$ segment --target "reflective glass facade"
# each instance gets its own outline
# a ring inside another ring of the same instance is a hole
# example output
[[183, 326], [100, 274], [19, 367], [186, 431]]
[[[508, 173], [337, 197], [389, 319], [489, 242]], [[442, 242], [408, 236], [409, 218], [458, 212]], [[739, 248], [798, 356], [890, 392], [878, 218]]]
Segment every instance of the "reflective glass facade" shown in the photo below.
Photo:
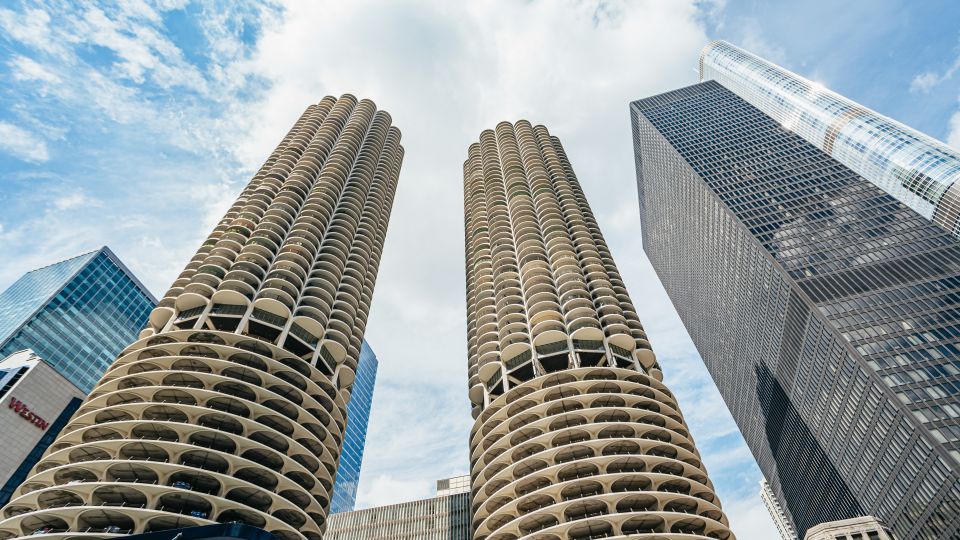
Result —
[[60, 373], [84, 392], [89, 392], [124, 346], [136, 339], [156, 301], [107, 247], [29, 272], [0, 294], [0, 358], [16, 351], [29, 348], [46, 360]]
[[339, 512], [350, 511], [354, 509], [359, 480], [374, 389], [378, 366], [378, 359], [367, 342], [363, 341], [355, 380], [350, 401], [347, 405], [348, 414], [343, 447], [337, 471], [331, 503], [331, 512]]
[[798, 75], [723, 41], [716, 41], [705, 46], [700, 59], [700, 76], [702, 81], [715, 80], [861, 176], [876, 185], [925, 217], [932, 219], [960, 236], [957, 224], [960, 208], [960, 152], [935, 139], [879, 114]]
[[719, 84], [711, 81], [635, 102], [631, 105], [644, 247], [775, 494], [784, 503], [799, 535], [818, 523], [869, 514], [883, 518], [900, 538], [925, 539], [960, 537], [960, 241]]

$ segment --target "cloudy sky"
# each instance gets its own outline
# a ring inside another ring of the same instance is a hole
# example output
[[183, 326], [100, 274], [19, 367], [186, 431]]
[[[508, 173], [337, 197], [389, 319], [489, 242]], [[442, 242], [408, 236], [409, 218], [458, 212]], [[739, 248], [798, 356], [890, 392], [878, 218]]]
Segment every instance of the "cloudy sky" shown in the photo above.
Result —
[[372, 506], [432, 495], [434, 479], [467, 472], [467, 436], [471, 422], [467, 397], [462, 211], [462, 164], [469, 144], [499, 121], [523, 118], [546, 126], [563, 141], [665, 368], [666, 382], [675, 390], [740, 540], [773, 538], [773, 529], [756, 493], [761, 475], [641, 249], [627, 105], [632, 100], [696, 82], [697, 52], [710, 39], [723, 38], [757, 52], [885, 114], [960, 147], [960, 30], [960, 7], [954, 2], [864, 1], [807, 1], [802, 8], [744, 0], [612, 2], [313, 1], [260, 4], [232, 2], [125, 1], [122, 8], [50, 1], [2, 2], [0, 21], [0, 289], [27, 270], [106, 244], [160, 297], [240, 189], [309, 102], [348, 92], [372, 99], [392, 114], [407, 150], [366, 336], [381, 360], [358, 504]]

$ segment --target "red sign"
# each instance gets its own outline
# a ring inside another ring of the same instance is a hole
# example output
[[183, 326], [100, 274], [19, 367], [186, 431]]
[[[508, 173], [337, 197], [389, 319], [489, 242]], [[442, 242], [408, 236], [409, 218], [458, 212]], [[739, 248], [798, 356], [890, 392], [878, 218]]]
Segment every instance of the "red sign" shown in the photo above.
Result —
[[12, 398], [9, 404], [9, 408], [12, 409], [23, 418], [29, 421], [41, 429], [45, 430], [49, 425], [49, 423], [34, 413], [30, 411], [26, 404], [16, 398]]

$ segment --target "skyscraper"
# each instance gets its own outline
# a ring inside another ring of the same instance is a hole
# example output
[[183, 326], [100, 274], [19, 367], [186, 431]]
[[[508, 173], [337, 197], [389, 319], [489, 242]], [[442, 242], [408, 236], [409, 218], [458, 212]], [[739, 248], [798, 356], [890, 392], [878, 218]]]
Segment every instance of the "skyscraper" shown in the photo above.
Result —
[[118, 352], [137, 337], [157, 301], [152, 295], [106, 246], [97, 250], [28, 272], [0, 295], [0, 358], [29, 347], [84, 393], [88, 393], [110, 365]]
[[960, 152], [929, 136], [884, 116], [783, 68], [723, 41], [713, 41], [704, 48], [700, 57], [700, 81], [715, 80], [839, 162], [927, 218], [931, 219], [960, 237]]
[[521, 120], [515, 124], [505, 122], [481, 134], [479, 143], [471, 144], [464, 167], [468, 340], [470, 395], [476, 420], [471, 436], [472, 500], [474, 539], [561, 538], [571, 540], [649, 533], [684, 533], [723, 539], [734, 538], [674, 396], [662, 383], [659, 366], [602, 235], [559, 140], [542, 127]]
[[760, 496], [782, 540], [798, 540], [797, 536], [790, 520], [787, 516], [782, 505], [766, 480], [760, 480]]
[[0, 539], [40, 532], [62, 538], [79, 532], [149, 532], [217, 522], [240, 522], [263, 528], [281, 540], [319, 539], [325, 526], [351, 391], [403, 153], [399, 133], [388, 114], [370, 102], [346, 95], [310, 105], [242, 192], [154, 310], [140, 339], [125, 348], [3, 511]]
[[366, 341], [363, 341], [355, 380], [347, 407], [348, 412], [343, 445], [335, 480], [331, 504], [331, 513], [350, 511], [354, 509], [366, 440], [366, 436], [378, 366], [378, 359]]
[[902, 539], [956, 538], [960, 533], [960, 292], [960, 241], [716, 82], [708, 82], [637, 101], [631, 105], [644, 248], [778, 499], [785, 503], [798, 535], [819, 523], [869, 514], [882, 518]]

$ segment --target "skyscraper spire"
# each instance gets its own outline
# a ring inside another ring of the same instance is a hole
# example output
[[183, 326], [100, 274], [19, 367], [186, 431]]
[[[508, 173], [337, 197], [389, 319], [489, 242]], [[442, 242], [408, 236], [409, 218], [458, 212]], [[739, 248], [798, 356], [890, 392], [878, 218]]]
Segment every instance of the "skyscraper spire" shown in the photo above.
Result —
[[65, 537], [77, 532], [148, 532], [216, 522], [242, 522], [262, 527], [282, 540], [319, 539], [324, 529], [345, 425], [345, 406], [351, 390], [403, 154], [399, 132], [373, 102], [348, 95], [311, 104], [247, 186], [151, 314], [147, 328], [120, 355], [2, 513], [0, 539], [45, 532], [48, 537]]
[[537, 539], [582, 539], [655, 533], [697, 534], [722, 539], [734, 538], [673, 395], [661, 381], [662, 375], [644, 331], [597, 224], [559, 140], [542, 127], [521, 120], [515, 124], [505, 122], [481, 134], [479, 143], [471, 144], [464, 171], [469, 376], [475, 423], [471, 437], [474, 540]]

